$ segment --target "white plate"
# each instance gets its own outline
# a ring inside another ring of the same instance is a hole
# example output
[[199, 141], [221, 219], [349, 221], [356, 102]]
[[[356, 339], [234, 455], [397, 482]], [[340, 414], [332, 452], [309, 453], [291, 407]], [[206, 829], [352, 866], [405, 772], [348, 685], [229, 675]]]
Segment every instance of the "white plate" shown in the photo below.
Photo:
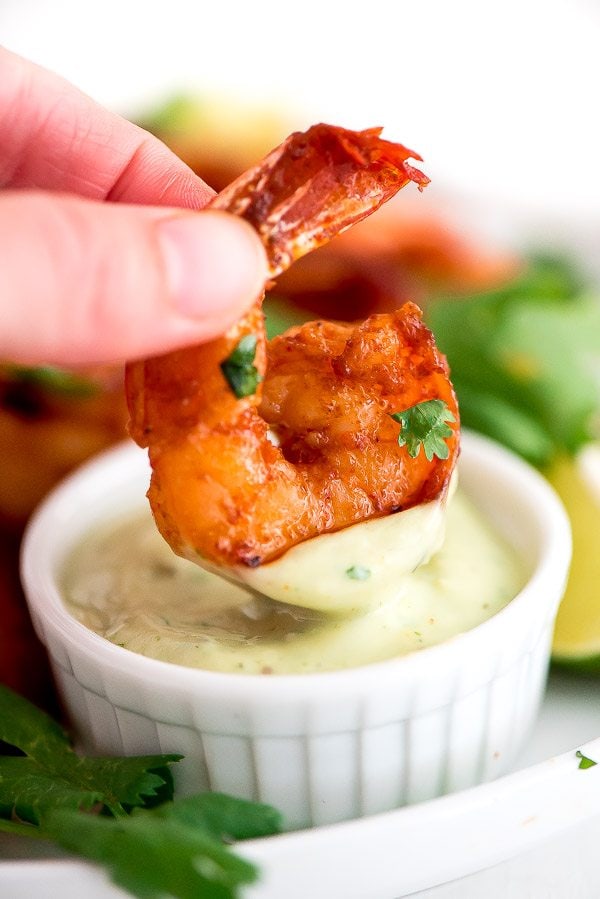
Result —
[[[600, 867], [597, 863], [597, 847], [600, 836], [600, 766], [579, 770], [576, 749], [600, 762], [600, 704], [597, 700], [599, 682], [553, 674], [538, 723], [516, 770], [493, 783], [388, 813], [333, 826], [247, 842], [239, 847], [242, 854], [260, 864], [263, 876], [259, 884], [243, 894], [250, 899], [388, 899], [416, 894], [429, 899], [503, 899], [591, 899], [600, 895]], [[5, 899], [75, 899], [114, 899], [128, 895], [112, 886], [103, 872], [85, 863], [48, 857], [48, 847], [0, 835], [0, 895]]]

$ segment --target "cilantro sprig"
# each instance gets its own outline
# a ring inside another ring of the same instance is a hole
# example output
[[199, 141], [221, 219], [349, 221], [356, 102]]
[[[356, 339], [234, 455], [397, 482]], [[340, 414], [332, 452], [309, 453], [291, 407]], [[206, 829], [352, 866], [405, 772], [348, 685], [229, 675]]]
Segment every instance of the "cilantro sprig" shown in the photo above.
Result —
[[115, 816], [127, 814], [127, 808], [143, 805], [160, 795], [171, 798], [174, 789], [168, 766], [182, 757], [177, 755], [146, 756], [121, 759], [81, 757], [74, 752], [66, 734], [56, 722], [21, 697], [0, 684], [0, 739], [6, 744], [0, 758], [0, 818], [14, 817], [23, 822], [40, 824], [48, 810], [57, 808], [90, 809], [99, 805]]
[[254, 394], [262, 378], [254, 363], [257, 345], [257, 337], [251, 333], [242, 337], [228, 358], [221, 363], [221, 369], [226, 380], [236, 397], [241, 398]]
[[182, 757], [173, 754], [127, 758], [86, 758], [75, 753], [64, 730], [46, 714], [0, 684], [0, 831], [52, 840], [68, 850], [106, 866], [115, 882], [136, 896], [154, 899], [167, 895], [181, 899], [203, 896], [207, 899], [236, 899], [239, 886], [257, 880], [257, 867], [234, 854], [227, 844], [232, 841], [278, 833], [281, 828], [281, 817], [274, 808], [219, 794], [205, 794], [173, 801], [173, 782], [169, 767]]
[[271, 807], [236, 799], [223, 794], [203, 794], [163, 804], [152, 810], [136, 809], [125, 819], [86, 815], [67, 810], [57, 810], [50, 815], [46, 823], [47, 831], [64, 848], [107, 867], [115, 883], [130, 891], [133, 895], [147, 899], [162, 899], [167, 896], [183, 899], [229, 899], [237, 895], [238, 887], [258, 880], [258, 871], [256, 866], [233, 853], [225, 844], [235, 840], [270, 835], [280, 830], [279, 814]]
[[477, 430], [501, 442], [536, 466], [544, 468], [560, 455], [572, 455], [588, 442], [600, 438], [600, 299], [569, 261], [548, 255], [536, 255], [529, 258], [515, 278], [493, 290], [467, 297], [440, 297], [428, 306], [427, 319], [440, 348], [448, 358], [464, 426]]
[[453, 430], [446, 422], [455, 422], [455, 417], [443, 400], [437, 399], [432, 399], [415, 404], [403, 411], [391, 414], [392, 418], [401, 424], [401, 430], [398, 436], [398, 444], [406, 447], [411, 458], [417, 458], [422, 447], [428, 461], [432, 461], [434, 455], [443, 461], [449, 457], [449, 448], [446, 442], [447, 438], [452, 436]]

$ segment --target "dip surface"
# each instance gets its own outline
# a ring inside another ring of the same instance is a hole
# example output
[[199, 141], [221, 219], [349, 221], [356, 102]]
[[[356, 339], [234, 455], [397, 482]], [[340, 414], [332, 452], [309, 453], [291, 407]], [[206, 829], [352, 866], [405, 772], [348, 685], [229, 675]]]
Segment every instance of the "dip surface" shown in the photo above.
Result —
[[[160, 660], [214, 671], [257, 674], [290, 674], [334, 670], [381, 661], [439, 643], [476, 626], [500, 610], [518, 593], [525, 581], [525, 571], [515, 552], [499, 537], [459, 489], [449, 503], [444, 546], [425, 564], [399, 578], [385, 591], [386, 601], [379, 604], [376, 594], [367, 609], [328, 613], [286, 604], [255, 595], [174, 555], [157, 531], [149, 510], [141, 508], [128, 519], [121, 519], [86, 537], [70, 556], [63, 572], [62, 585], [67, 607], [78, 620], [102, 636], [127, 649]], [[351, 572], [340, 570], [340, 589], [357, 579], [368, 584], [368, 569], [363, 558]], [[316, 581], [320, 575], [316, 566], [312, 574]], [[336, 565], [334, 553], [327, 564]]]

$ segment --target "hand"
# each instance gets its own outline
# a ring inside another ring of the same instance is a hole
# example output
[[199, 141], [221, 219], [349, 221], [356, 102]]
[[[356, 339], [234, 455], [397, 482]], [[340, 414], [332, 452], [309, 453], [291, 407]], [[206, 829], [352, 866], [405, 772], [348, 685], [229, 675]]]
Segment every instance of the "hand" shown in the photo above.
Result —
[[6, 188], [0, 195], [0, 359], [21, 363], [69, 365], [106, 363], [156, 354], [216, 336], [233, 323], [259, 294], [266, 279], [266, 264], [260, 240], [244, 221], [220, 212], [198, 212], [211, 198], [214, 192], [155, 137], [98, 105], [58, 77], [0, 48], [0, 187]]

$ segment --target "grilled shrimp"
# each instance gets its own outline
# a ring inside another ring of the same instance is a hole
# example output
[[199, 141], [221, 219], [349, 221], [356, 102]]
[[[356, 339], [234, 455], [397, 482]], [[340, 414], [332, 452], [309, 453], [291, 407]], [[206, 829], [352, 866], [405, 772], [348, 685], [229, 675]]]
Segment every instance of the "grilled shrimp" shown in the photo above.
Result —
[[[266, 343], [261, 295], [247, 314], [223, 336], [213, 341], [128, 365], [126, 384], [132, 438], [148, 449], [153, 474], [148, 495], [159, 530], [176, 554], [223, 569], [267, 563], [302, 541], [371, 518], [393, 513], [439, 496], [447, 487], [458, 453], [457, 407], [446, 364], [415, 305], [408, 303], [395, 313], [375, 315], [358, 325], [313, 321]], [[318, 124], [304, 133], [296, 133], [212, 200], [211, 207], [242, 216], [255, 227], [265, 247], [271, 277], [275, 277], [298, 258], [371, 213], [410, 181], [422, 188], [429, 179], [406, 161], [419, 157], [402, 146], [380, 139], [380, 128], [357, 132]], [[392, 415], [429, 399], [443, 400], [454, 420], [449, 430], [447, 458], [410, 453], [399, 437], [401, 426]]]

